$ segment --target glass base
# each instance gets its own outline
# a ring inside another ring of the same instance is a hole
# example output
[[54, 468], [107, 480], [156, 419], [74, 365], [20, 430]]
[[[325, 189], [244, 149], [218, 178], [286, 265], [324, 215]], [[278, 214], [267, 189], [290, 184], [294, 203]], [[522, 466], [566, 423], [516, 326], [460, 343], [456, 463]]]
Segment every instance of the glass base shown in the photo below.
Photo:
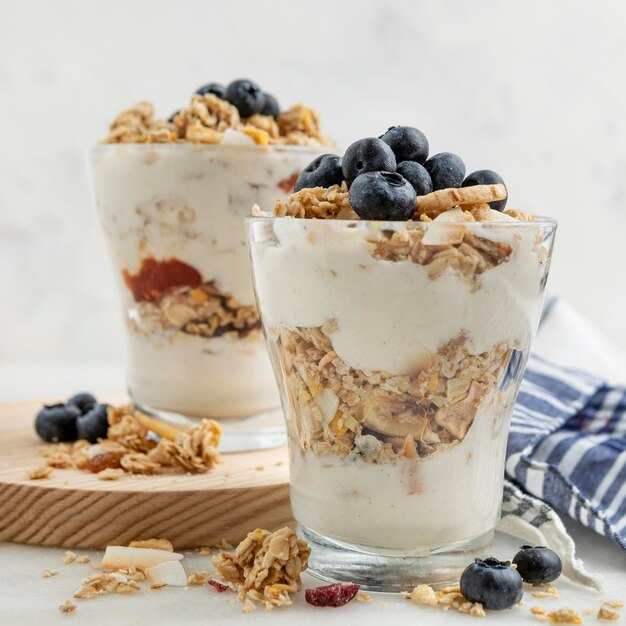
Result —
[[[238, 418], [216, 419], [224, 430], [219, 448], [221, 453], [235, 453], [267, 449], [283, 446], [287, 444], [287, 438], [282, 412], [280, 408], [254, 415]], [[198, 423], [201, 417], [163, 410], [140, 403], [134, 402], [135, 406], [141, 411], [176, 426], [188, 427]]]
[[311, 545], [308, 573], [326, 582], [346, 582], [357, 583], [365, 590], [377, 592], [392, 592], [409, 591], [418, 584], [440, 585], [457, 584], [462, 572], [475, 558], [485, 557], [492, 543], [494, 532], [493, 530], [470, 540], [414, 553], [378, 549], [348, 544], [327, 538], [299, 525], [298, 532]]

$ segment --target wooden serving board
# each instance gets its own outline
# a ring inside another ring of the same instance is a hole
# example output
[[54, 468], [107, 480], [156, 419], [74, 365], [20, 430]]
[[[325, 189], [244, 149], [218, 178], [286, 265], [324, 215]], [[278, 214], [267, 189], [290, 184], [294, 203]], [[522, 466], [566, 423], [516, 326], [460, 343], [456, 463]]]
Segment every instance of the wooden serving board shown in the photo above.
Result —
[[44, 445], [33, 431], [33, 419], [42, 402], [24, 402], [0, 405], [0, 540], [42, 545], [84, 548], [103, 548], [109, 545], [124, 545], [133, 540], [160, 537], [168, 538], [177, 549], [215, 545], [223, 539], [235, 544], [256, 527], [272, 529], [293, 523], [288, 494], [288, 457], [286, 447], [261, 451], [222, 455], [223, 462], [206, 474], [165, 476], [127, 477], [114, 481], [104, 481], [87, 472], [68, 469], [55, 469], [50, 479], [28, 480], [27, 472], [44, 464], [37, 451]]

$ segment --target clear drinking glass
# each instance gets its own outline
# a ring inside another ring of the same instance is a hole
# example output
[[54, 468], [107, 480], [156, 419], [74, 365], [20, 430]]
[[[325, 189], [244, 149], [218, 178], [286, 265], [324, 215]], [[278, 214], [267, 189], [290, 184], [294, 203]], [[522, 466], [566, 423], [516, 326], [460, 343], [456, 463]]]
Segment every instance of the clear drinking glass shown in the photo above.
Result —
[[320, 147], [185, 144], [100, 144], [89, 151], [89, 163], [95, 201], [107, 242], [120, 295], [126, 330], [128, 392], [133, 400], [143, 410], [176, 421], [205, 416], [222, 420], [225, 431], [222, 447], [224, 451], [272, 446], [285, 442], [284, 427], [254, 300], [243, 218], [249, 215], [253, 204], [271, 205], [277, 197], [288, 196], [301, 169], [324, 150]]
[[350, 221], [283, 218], [251, 218], [247, 219], [257, 302], [281, 395], [289, 442], [291, 504], [302, 535], [313, 545], [309, 571], [322, 579], [356, 582], [371, 590], [399, 590], [421, 582], [451, 581], [474, 556], [483, 556], [491, 541], [501, 505], [506, 440], [510, 416], [541, 311], [556, 224], [550, 220], [519, 222], [503, 216], [501, 222], [446, 223]]

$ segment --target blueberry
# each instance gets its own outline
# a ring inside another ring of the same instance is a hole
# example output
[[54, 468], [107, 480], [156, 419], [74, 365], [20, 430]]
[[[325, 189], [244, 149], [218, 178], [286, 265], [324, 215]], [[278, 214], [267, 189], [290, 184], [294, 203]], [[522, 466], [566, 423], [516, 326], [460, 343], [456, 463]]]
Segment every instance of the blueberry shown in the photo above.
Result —
[[81, 392], [74, 395], [68, 400], [66, 404], [74, 406], [79, 410], [81, 414], [84, 414], [96, 406], [97, 402], [96, 398], [91, 394], [87, 392]]
[[413, 161], [402, 161], [397, 167], [397, 173], [401, 174], [414, 188], [418, 197], [432, 192], [432, 181], [428, 172], [421, 164]]
[[429, 146], [428, 141], [424, 134], [416, 128], [405, 126], [395, 126], [389, 128], [380, 138], [392, 148], [398, 162], [405, 161], [415, 161], [422, 164], [425, 162], [428, 156]]
[[271, 116], [275, 118], [279, 115], [280, 111], [280, 107], [278, 102], [274, 96], [268, 93], [263, 93], [264, 102], [260, 112], [263, 115], [267, 115]]
[[45, 441], [52, 443], [75, 441], [77, 437], [76, 421], [80, 414], [80, 410], [74, 405], [54, 404], [52, 405], [45, 405], [38, 413], [35, 420], [35, 429], [38, 435]]
[[247, 118], [261, 111], [264, 105], [264, 96], [258, 85], [250, 80], [241, 79], [231, 82], [226, 89], [225, 99], [236, 107], [242, 117]]
[[293, 192], [297, 192], [304, 188], [323, 187], [327, 188], [336, 184], [339, 185], [343, 180], [342, 165], [342, 161], [341, 157], [331, 154], [324, 154], [315, 159], [301, 171], [298, 177]]
[[212, 94], [216, 96], [221, 99], [225, 99], [226, 89], [223, 85], [219, 83], [211, 82], [200, 87], [194, 92], [198, 95], [204, 95], [208, 93]]
[[76, 422], [78, 439], [85, 439], [92, 443], [96, 443], [99, 438], [106, 438], [108, 429], [107, 404], [97, 404], [89, 411], [78, 418]]
[[495, 558], [491, 557], [484, 560], [478, 559], [464, 570], [460, 580], [460, 588], [463, 595], [469, 602], [480, 602], [485, 609], [500, 610], [510, 608], [519, 602], [523, 596], [522, 585], [522, 579], [518, 572], [512, 567], [510, 562], [502, 562]]
[[[502, 177], [495, 172], [494, 171], [485, 169], [476, 171], [468, 175], [465, 179], [462, 184], [463, 187], [488, 184], [502, 184], [506, 186]], [[491, 209], [498, 211], [503, 211], [507, 202], [507, 197], [505, 199], [489, 203]]]
[[361, 174], [365, 172], [378, 171], [395, 172], [396, 168], [396, 159], [392, 150], [389, 145], [380, 139], [371, 137], [356, 141], [348, 147], [344, 155], [342, 163], [343, 174], [345, 179], [349, 185]]
[[465, 174], [465, 166], [461, 158], [454, 154], [448, 152], [444, 152], [435, 155], [425, 162], [424, 166], [431, 176], [434, 191], [442, 189], [461, 187]]
[[523, 545], [513, 559], [513, 563], [517, 565], [517, 570], [524, 582], [533, 584], [540, 583], [548, 583], [554, 581], [560, 576], [562, 569], [562, 565], [560, 557], [552, 550], [544, 546], [534, 547], [527, 545]]
[[355, 179], [350, 189], [349, 196], [352, 207], [362, 219], [403, 221], [411, 219], [415, 211], [416, 193], [410, 183], [397, 173], [376, 171], [363, 173]]

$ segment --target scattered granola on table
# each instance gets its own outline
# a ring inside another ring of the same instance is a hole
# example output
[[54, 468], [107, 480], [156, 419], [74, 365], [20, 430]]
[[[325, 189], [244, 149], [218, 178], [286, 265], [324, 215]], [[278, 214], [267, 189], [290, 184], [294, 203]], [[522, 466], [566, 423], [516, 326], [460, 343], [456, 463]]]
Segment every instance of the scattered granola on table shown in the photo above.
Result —
[[286, 527], [274, 532], [258, 529], [248, 533], [247, 537], [237, 546], [234, 553], [223, 551], [213, 558], [213, 562], [218, 572], [230, 587], [238, 592], [240, 600], [244, 602], [244, 611], [252, 610], [255, 602], [263, 605], [267, 610], [277, 606], [287, 606], [292, 604], [290, 594], [299, 591], [302, 586], [300, 575], [307, 567], [310, 550], [307, 543], [299, 538], [292, 529]]

